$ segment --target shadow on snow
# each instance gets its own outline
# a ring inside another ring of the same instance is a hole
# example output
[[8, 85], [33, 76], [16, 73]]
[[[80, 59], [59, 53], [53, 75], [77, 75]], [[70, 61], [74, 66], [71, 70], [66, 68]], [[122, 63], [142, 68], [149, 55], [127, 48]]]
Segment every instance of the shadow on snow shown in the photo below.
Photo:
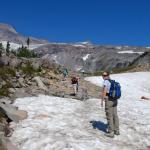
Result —
[[106, 132], [107, 130], [107, 124], [104, 123], [100, 121], [90, 121], [90, 122], [95, 130], [96, 129], [97, 129], [101, 131]]

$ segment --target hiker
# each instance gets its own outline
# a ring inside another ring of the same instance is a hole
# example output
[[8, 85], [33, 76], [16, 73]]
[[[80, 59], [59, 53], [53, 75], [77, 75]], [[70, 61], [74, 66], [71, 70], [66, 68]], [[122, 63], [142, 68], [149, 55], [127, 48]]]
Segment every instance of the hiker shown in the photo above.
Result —
[[68, 70], [65, 66], [65, 68], [63, 68], [63, 75], [65, 81], [68, 75]]
[[118, 103], [117, 99], [113, 99], [113, 98], [108, 95], [110, 95], [111, 81], [109, 74], [109, 72], [103, 72], [102, 76], [104, 81], [103, 84], [102, 98], [101, 102], [101, 106], [103, 107], [103, 103], [105, 100], [105, 109], [108, 126], [107, 134], [106, 132], [105, 135], [112, 138], [113, 138], [115, 133], [115, 135], [120, 135], [119, 130], [119, 119], [117, 113], [117, 103]]
[[142, 95], [141, 100], [150, 100], [150, 98], [143, 96]]
[[71, 84], [73, 85], [74, 91], [73, 95], [75, 96], [76, 95], [78, 91], [79, 81], [79, 77], [78, 77], [74, 75], [71, 77]]

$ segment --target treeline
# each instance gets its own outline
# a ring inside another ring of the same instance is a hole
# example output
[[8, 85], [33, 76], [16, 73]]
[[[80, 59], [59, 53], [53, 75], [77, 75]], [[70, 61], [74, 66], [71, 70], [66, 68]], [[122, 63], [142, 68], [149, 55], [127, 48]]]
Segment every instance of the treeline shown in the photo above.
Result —
[[0, 43], [0, 56], [2, 56], [2, 53], [6, 53], [8, 55], [11, 53], [13, 53], [15, 56], [20, 57], [32, 58], [37, 57], [37, 54], [33, 51], [29, 50], [30, 41], [29, 37], [26, 42], [27, 42], [27, 46], [29, 47], [27, 47], [23, 45], [21, 46], [23, 47], [20, 47], [16, 50], [11, 49], [9, 41], [7, 42], [6, 47], [5, 49], [2, 43]]
[[11, 53], [13, 53], [15, 56], [20, 57], [33, 58], [37, 57], [37, 54], [33, 51], [29, 50], [26, 46], [22, 46], [20, 49], [19, 47], [17, 51], [12, 50]]

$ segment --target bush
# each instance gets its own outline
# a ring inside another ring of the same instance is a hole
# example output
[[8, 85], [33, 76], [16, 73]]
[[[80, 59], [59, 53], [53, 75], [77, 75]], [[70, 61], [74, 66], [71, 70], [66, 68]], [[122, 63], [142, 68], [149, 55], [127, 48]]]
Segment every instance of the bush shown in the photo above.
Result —
[[8, 67], [4, 66], [6, 67], [1, 67], [0, 70], [0, 77], [3, 79], [7, 79], [8, 77], [12, 77], [16, 76], [16, 72], [15, 69], [9, 68], [11, 67]]
[[24, 57], [29, 58], [33, 58], [37, 57], [37, 54], [34, 53], [34, 51], [31, 51], [26, 48], [28, 47], [21, 46], [23, 47], [19, 48], [17, 53], [15, 54], [19, 57]]
[[9, 96], [9, 88], [13, 87], [12, 86], [10, 82], [7, 82], [6, 85], [2, 86], [2, 88], [0, 90], [0, 96]]
[[24, 74], [31, 75], [35, 73], [36, 71], [33, 67], [30, 62], [28, 62], [25, 67], [21, 67], [21, 71], [22, 70]]

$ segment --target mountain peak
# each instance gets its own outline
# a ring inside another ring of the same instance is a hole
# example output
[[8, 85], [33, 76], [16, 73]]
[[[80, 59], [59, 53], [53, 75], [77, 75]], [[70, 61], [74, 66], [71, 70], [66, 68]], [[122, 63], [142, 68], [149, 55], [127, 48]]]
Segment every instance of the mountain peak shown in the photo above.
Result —
[[[8, 24], [2, 23], [0, 23], [0, 39], [1, 43], [3, 40], [4, 42], [7, 41], [18, 44], [26, 44], [27, 39], [29, 36], [27, 37], [22, 35], [16, 31], [14, 27]], [[47, 44], [48, 42], [48, 41], [40, 39], [34, 38], [35, 37], [30, 37], [30, 40], [31, 44]]]
[[2, 23], [0, 23], [0, 30], [3, 31], [7, 31], [17, 34], [17, 32], [14, 27], [8, 24]]

